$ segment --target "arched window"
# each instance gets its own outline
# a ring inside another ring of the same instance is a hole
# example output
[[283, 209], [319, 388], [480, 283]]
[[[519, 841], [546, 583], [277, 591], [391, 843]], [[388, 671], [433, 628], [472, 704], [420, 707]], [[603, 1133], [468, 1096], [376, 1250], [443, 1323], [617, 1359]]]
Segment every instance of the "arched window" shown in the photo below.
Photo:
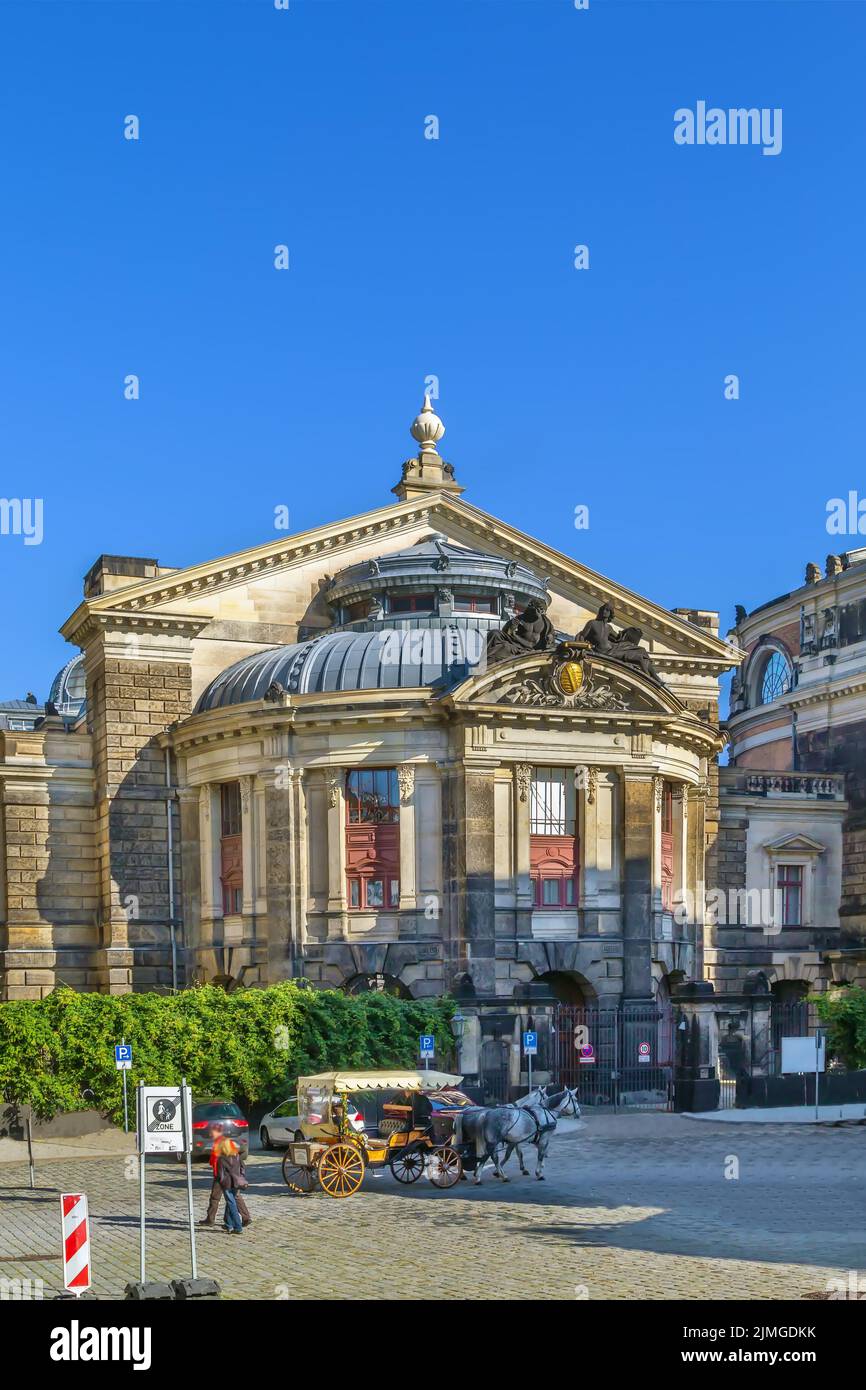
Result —
[[759, 698], [759, 704], [766, 704], [771, 703], [785, 694], [791, 689], [792, 679], [792, 665], [780, 651], [773, 651], [766, 661], [760, 673]]

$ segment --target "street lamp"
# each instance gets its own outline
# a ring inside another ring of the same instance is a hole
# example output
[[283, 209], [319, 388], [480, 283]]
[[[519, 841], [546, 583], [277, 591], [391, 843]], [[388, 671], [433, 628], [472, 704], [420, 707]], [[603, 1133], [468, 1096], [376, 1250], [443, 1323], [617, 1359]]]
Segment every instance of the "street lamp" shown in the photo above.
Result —
[[458, 1011], [452, 1017], [450, 1021], [450, 1027], [456, 1043], [457, 1065], [457, 1071], [461, 1070], [461, 1046], [465, 1031], [467, 1018]]

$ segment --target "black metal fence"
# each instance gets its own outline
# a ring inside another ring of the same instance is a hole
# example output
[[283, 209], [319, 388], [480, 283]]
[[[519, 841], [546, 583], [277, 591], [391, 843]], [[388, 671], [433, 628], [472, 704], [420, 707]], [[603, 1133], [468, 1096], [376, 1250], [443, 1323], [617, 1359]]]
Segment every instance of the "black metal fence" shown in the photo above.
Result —
[[613, 1109], [671, 1109], [673, 1102], [673, 1021], [671, 1008], [664, 1006], [627, 1006], [602, 1009], [561, 1004], [554, 1011], [548, 1068], [555, 1083], [577, 1089], [581, 1106], [609, 1107]]

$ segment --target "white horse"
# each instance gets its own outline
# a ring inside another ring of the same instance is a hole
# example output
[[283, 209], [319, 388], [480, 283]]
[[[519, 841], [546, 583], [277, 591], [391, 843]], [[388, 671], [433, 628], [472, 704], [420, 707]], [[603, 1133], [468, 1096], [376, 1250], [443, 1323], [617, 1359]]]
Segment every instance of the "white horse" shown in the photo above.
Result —
[[[483, 1168], [488, 1161], [493, 1161], [496, 1176], [505, 1183], [508, 1179], [502, 1170], [502, 1165], [516, 1148], [525, 1143], [534, 1143], [537, 1152], [536, 1179], [543, 1180], [543, 1168], [550, 1139], [561, 1119], [579, 1119], [580, 1113], [576, 1090], [565, 1089], [546, 1099], [536, 1099], [534, 1093], [524, 1098], [522, 1104], [511, 1104], [494, 1107], [477, 1107], [459, 1112], [455, 1117], [454, 1145], [459, 1146], [465, 1142], [474, 1144], [476, 1159], [474, 1183], [479, 1185]], [[500, 1160], [499, 1153], [504, 1148], [504, 1159]], [[521, 1171], [526, 1172], [521, 1156]]]

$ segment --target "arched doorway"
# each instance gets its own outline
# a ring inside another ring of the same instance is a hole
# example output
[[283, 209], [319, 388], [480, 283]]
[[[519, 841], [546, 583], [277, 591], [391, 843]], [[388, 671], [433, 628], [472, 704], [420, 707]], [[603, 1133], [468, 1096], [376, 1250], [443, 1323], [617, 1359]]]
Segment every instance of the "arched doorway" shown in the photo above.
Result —
[[408, 1000], [412, 998], [410, 990], [395, 976], [384, 973], [374, 974], [356, 974], [345, 981], [341, 988], [346, 994], [355, 995], [367, 993], [383, 993], [402, 999]]
[[558, 1003], [577, 1007], [586, 1007], [592, 1005], [596, 999], [595, 992], [586, 980], [575, 972], [549, 971], [536, 977], [537, 982], [545, 985]]

